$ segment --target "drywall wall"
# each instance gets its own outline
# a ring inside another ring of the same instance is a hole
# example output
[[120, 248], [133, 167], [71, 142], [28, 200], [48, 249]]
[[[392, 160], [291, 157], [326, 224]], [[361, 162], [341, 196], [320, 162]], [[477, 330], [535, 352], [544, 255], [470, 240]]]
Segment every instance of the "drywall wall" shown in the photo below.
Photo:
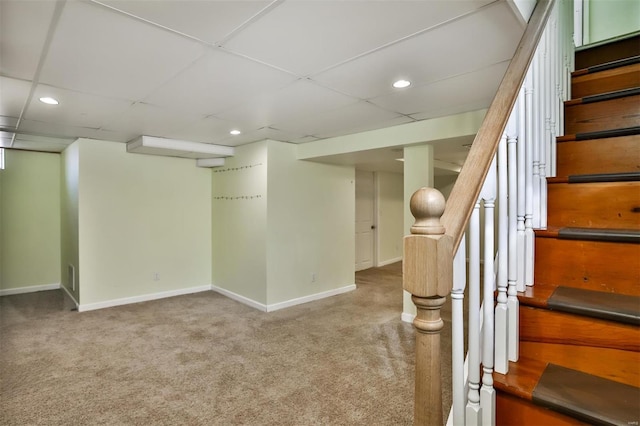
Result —
[[0, 201], [2, 238], [0, 243], [2, 247], [2, 254], [0, 268], [0, 292], [7, 294], [7, 290], [29, 291], [28, 287], [56, 286], [60, 284], [60, 154], [9, 150], [5, 150], [5, 169], [0, 172], [0, 183], [2, 187]]
[[267, 242], [267, 302], [269, 306], [287, 301], [354, 285], [355, 239], [355, 181], [354, 168], [350, 166], [339, 166], [296, 160], [297, 145], [274, 141], [267, 141], [268, 153]]
[[376, 182], [378, 213], [377, 222], [377, 233], [378, 242], [377, 246], [378, 252], [377, 257], [379, 267], [384, 265], [400, 260], [403, 254], [404, 218], [404, 203], [403, 205], [404, 190], [403, 175], [398, 173], [382, 172], [376, 172]]
[[[79, 142], [74, 142], [63, 151], [60, 156], [60, 241], [61, 260], [60, 264], [61, 284], [75, 300], [78, 305], [80, 298], [79, 273], [80, 269], [79, 250]], [[75, 277], [69, 275], [70, 270], [69, 265], [73, 266]]]
[[584, 44], [594, 43], [629, 33], [640, 31], [640, 1], [636, 0], [583, 0], [586, 2], [584, 10], [585, 15], [584, 38]]
[[212, 273], [214, 286], [262, 305], [267, 304], [267, 236], [267, 141], [236, 147], [235, 156], [226, 159], [225, 166], [211, 170], [212, 193], [211, 208]]
[[126, 153], [126, 145], [112, 142], [82, 139], [77, 142], [80, 150], [79, 189], [79, 230], [81, 298], [79, 302], [81, 310], [137, 301], [136, 297], [158, 294], [173, 294], [192, 289], [211, 288], [211, 189], [210, 170], [195, 167], [194, 160]]

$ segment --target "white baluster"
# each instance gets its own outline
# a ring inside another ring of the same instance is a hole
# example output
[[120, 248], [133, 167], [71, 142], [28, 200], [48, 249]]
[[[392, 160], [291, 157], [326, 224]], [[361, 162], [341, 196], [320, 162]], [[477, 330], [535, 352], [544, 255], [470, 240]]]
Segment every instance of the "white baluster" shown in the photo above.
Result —
[[465, 418], [466, 425], [477, 425], [481, 423], [480, 392], [479, 394], [480, 382], [480, 293], [480, 255], [479, 251], [480, 245], [479, 211], [480, 205], [479, 200], [475, 205], [470, 218], [469, 227], [469, 306], [468, 333], [468, 354], [469, 364], [468, 394]]
[[512, 113], [507, 128], [508, 173], [508, 188], [509, 192], [508, 203], [509, 236], [508, 245], [509, 252], [508, 261], [508, 308], [509, 318], [508, 322], [509, 328], [509, 361], [517, 361], [519, 356], [518, 344], [519, 340], [519, 301], [517, 297], [517, 274], [518, 261], [517, 254], [518, 240], [517, 229], [518, 225], [517, 216], [518, 196], [517, 198], [518, 182], [517, 159], [516, 114]]
[[539, 125], [540, 119], [540, 92], [539, 69], [539, 56], [538, 51], [534, 54], [532, 63], [528, 72], [532, 81], [533, 91], [532, 95], [533, 109], [533, 137], [532, 142], [533, 160], [533, 228], [540, 228], [540, 172], [539, 168], [540, 164], [540, 152], [539, 145], [542, 138]]
[[495, 371], [505, 375], [508, 371], [508, 352], [509, 344], [508, 340], [509, 332], [507, 297], [508, 281], [508, 190], [507, 182], [508, 180], [507, 161], [507, 136], [505, 132], [500, 142], [498, 148], [498, 263], [497, 286], [498, 290], [497, 303], [495, 310]]
[[525, 291], [525, 264], [526, 260], [525, 229], [526, 181], [525, 182], [526, 160], [526, 147], [525, 124], [524, 115], [525, 111], [524, 106], [524, 98], [522, 90], [517, 100], [518, 107], [517, 114], [518, 131], [517, 150], [517, 168], [518, 172], [517, 177], [518, 186], [517, 197], [518, 202], [517, 217], [517, 231], [518, 245], [517, 250], [518, 266], [517, 287], [518, 291]]
[[543, 114], [544, 126], [543, 137], [540, 144], [540, 192], [541, 207], [540, 226], [541, 229], [546, 229], [547, 225], [547, 202], [546, 177], [549, 176], [547, 166], [549, 138], [551, 137], [550, 118], [551, 91], [549, 81], [549, 70], [550, 72], [548, 57], [548, 41], [547, 32], [546, 30], [540, 42], [544, 47], [544, 53], [542, 57], [541, 76], [541, 89], [544, 99], [543, 106]]
[[529, 286], [533, 285], [533, 253], [534, 242], [533, 219], [533, 147], [534, 143], [533, 136], [533, 129], [535, 124], [533, 120], [533, 82], [530, 74], [528, 73], [525, 79], [524, 125], [525, 125], [525, 181], [525, 285]]
[[494, 346], [494, 295], [495, 285], [494, 262], [494, 242], [495, 236], [494, 225], [495, 217], [494, 213], [496, 194], [496, 158], [494, 157], [489, 170], [480, 196], [484, 201], [484, 244], [483, 305], [483, 328], [482, 361], [483, 371], [481, 393], [482, 421], [484, 425], [495, 425], [495, 418], [496, 396], [493, 386]]
[[466, 237], [464, 234], [453, 262], [453, 286], [451, 294], [452, 304], [452, 407], [453, 425], [463, 425], [465, 422], [466, 393], [464, 367], [464, 359], [465, 355], [464, 348], [464, 292], [466, 285], [466, 276], [467, 272], [466, 263]]

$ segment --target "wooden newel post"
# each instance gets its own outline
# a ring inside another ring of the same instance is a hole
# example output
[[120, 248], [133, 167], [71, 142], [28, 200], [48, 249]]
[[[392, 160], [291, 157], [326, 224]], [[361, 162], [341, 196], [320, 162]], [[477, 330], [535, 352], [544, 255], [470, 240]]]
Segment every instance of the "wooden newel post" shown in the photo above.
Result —
[[443, 327], [440, 310], [452, 288], [453, 262], [453, 239], [445, 234], [445, 230], [439, 221], [445, 209], [445, 197], [437, 190], [432, 188], [422, 188], [414, 193], [410, 201], [410, 208], [416, 222], [411, 228], [411, 235], [404, 237], [403, 288], [412, 295], [412, 299], [417, 308], [417, 314], [413, 323], [416, 329], [416, 361], [414, 425], [430, 425], [443, 424], [440, 347], [440, 334]]

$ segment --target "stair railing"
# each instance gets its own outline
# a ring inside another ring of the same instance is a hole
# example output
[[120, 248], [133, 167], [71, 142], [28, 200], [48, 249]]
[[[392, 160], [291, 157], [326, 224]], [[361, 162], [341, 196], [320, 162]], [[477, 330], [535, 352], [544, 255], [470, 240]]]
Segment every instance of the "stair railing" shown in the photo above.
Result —
[[[440, 333], [443, 327], [440, 310], [448, 293], [452, 299], [452, 409], [448, 423], [494, 425], [496, 400], [492, 377], [493, 371], [507, 373], [509, 362], [518, 360], [518, 292], [533, 284], [534, 262], [534, 228], [546, 228], [546, 177], [555, 174], [555, 137], [562, 124], [561, 105], [568, 97], [568, 78], [573, 65], [568, 58], [573, 56], [572, 31], [572, 2], [568, 0], [539, 0], [514, 56], [476, 137], [448, 201], [434, 188], [422, 188], [411, 197], [410, 206], [416, 221], [404, 243], [404, 289], [410, 293], [417, 309], [414, 325], [416, 329], [416, 363], [414, 425], [441, 424], [443, 420], [440, 375]], [[468, 357], [464, 362], [464, 337], [463, 304], [469, 278]], [[485, 303], [481, 304], [481, 278]], [[497, 289], [497, 303], [494, 309], [494, 293]], [[480, 229], [483, 215], [483, 234]]]

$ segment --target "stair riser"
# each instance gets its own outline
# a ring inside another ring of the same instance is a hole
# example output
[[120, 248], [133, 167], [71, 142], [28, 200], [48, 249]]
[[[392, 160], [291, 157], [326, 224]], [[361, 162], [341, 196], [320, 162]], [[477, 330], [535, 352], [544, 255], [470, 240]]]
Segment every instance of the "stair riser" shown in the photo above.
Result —
[[559, 426], [568, 425], [586, 425], [575, 419], [539, 406], [529, 401], [498, 391], [496, 395], [496, 425], [524, 425], [528, 424], [535, 425]]
[[615, 99], [590, 103], [565, 106], [565, 134], [570, 134], [602, 131], [621, 128], [631, 127], [640, 125], [640, 95], [636, 95]]
[[587, 140], [581, 141], [562, 142], [557, 144], [557, 176], [564, 176], [584, 174], [636, 172], [640, 171], [640, 135]]
[[573, 99], [583, 97], [637, 87], [640, 87], [640, 64], [634, 64], [618, 68], [589, 74], [572, 77], [571, 95]]
[[579, 370], [599, 377], [634, 386], [640, 387], [640, 353], [616, 349], [585, 346], [568, 345], [538, 342], [522, 341], [519, 347], [521, 356], [546, 361], [558, 365]]
[[586, 227], [612, 229], [633, 229], [640, 230], [640, 182], [615, 182], [607, 183], [597, 182], [572, 184], [564, 183], [553, 183], [548, 185], [548, 225], [556, 227]]
[[600, 291], [639, 296], [640, 291], [640, 244], [603, 242], [596, 241], [565, 240], [553, 238], [544, 238], [536, 237], [535, 242], [535, 281], [539, 283], [554, 284]]
[[520, 310], [520, 337], [522, 341], [553, 343], [561, 343], [566, 345], [589, 346], [603, 348], [609, 348], [630, 351], [640, 351], [640, 328], [633, 326], [561, 312], [523, 306]]

